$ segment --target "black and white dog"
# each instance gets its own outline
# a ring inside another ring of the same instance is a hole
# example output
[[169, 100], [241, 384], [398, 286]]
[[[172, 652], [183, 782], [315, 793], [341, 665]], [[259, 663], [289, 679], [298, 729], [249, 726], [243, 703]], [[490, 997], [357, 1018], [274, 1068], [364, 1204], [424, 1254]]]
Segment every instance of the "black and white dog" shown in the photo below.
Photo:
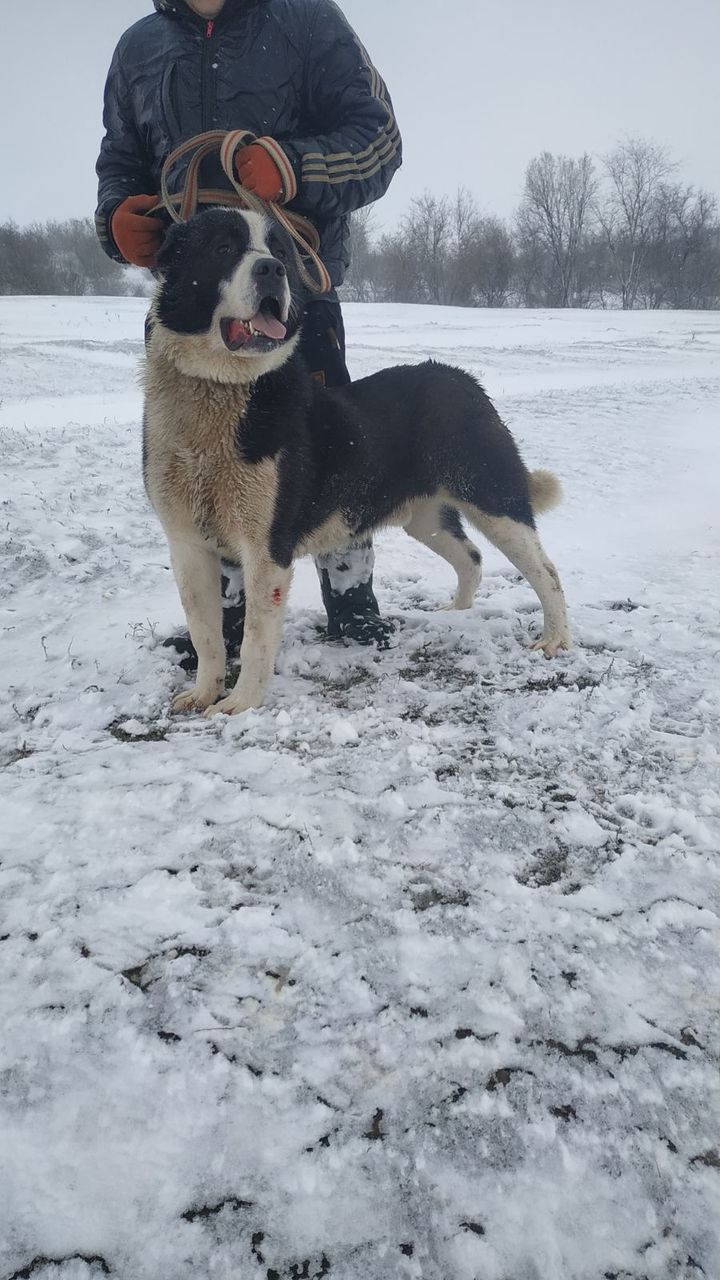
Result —
[[[397, 525], [450, 563], [458, 577], [454, 608], [469, 608], [481, 577], [481, 554], [464, 534], [459, 511], [501, 549], [535, 589], [544, 610], [544, 634], [532, 647], [551, 657], [571, 643], [559, 577], [539, 543], [533, 515], [559, 501], [560, 485], [548, 471], [527, 472], [510, 433], [476, 380], [461, 370], [433, 362], [387, 369], [341, 389], [326, 390], [312, 380], [296, 353], [302, 304], [294, 250], [286, 230], [260, 214], [215, 208], [170, 229], [158, 260], [160, 282], [153, 305], [145, 384], [144, 471], [147, 492], [168, 536], [172, 564], [199, 663], [195, 687], [174, 697], [173, 710], [237, 713], [261, 704], [272, 673], [294, 558], [339, 549], [382, 526]], [[220, 558], [243, 565], [247, 607], [240, 676], [231, 694], [216, 702], [226, 682], [220, 583]]]

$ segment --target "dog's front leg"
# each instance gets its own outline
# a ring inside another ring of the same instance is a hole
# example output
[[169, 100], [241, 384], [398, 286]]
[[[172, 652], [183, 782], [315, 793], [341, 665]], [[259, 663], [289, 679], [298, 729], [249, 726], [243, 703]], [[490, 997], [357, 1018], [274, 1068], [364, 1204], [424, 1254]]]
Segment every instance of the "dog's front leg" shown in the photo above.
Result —
[[283, 617], [293, 569], [280, 567], [266, 553], [258, 554], [251, 550], [244, 550], [242, 559], [245, 577], [246, 609], [244, 636], [240, 654], [241, 670], [237, 683], [228, 697], [209, 707], [205, 714], [209, 716], [219, 713], [236, 714], [249, 709], [261, 706], [268, 682], [273, 673], [275, 656], [279, 646]]
[[219, 557], [211, 550], [197, 543], [184, 540], [170, 539], [171, 562], [188, 624], [191, 639], [198, 656], [198, 669], [195, 686], [191, 689], [175, 696], [172, 702], [172, 711], [204, 710], [214, 702], [224, 685], [226, 660], [222, 629], [222, 614]]

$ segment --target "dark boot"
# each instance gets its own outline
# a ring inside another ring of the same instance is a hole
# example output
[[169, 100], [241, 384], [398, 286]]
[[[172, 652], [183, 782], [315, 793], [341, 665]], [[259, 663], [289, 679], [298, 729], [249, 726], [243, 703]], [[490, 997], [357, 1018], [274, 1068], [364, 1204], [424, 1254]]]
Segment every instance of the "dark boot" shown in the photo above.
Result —
[[321, 584], [322, 597], [328, 617], [327, 636], [331, 639], [349, 639], [365, 645], [375, 644], [380, 648], [387, 648], [394, 626], [381, 618], [378, 604], [373, 591], [374, 554], [371, 542], [367, 541], [342, 551], [318, 557], [316, 564]]
[[374, 644], [380, 649], [389, 648], [389, 638], [395, 629], [394, 624], [382, 618], [374, 592], [372, 575], [366, 582], [348, 588], [343, 592], [333, 590], [327, 569], [321, 569], [320, 576], [322, 597], [328, 617], [326, 634], [329, 639], [348, 639], [364, 645]]

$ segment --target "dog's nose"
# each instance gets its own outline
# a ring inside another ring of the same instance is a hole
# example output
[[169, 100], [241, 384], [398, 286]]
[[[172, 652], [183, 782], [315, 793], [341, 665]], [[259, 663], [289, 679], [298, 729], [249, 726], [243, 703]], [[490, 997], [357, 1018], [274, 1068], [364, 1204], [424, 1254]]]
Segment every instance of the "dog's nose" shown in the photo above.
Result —
[[255, 261], [252, 268], [252, 276], [259, 283], [265, 285], [285, 278], [286, 274], [286, 269], [282, 262], [275, 258], [271, 257], [264, 257]]

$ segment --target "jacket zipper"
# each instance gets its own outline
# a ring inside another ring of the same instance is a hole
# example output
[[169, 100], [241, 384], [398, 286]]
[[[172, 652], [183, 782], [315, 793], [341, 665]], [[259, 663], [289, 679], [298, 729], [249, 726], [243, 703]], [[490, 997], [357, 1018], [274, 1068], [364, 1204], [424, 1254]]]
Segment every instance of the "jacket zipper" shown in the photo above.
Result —
[[206, 27], [202, 50], [201, 71], [201, 123], [203, 133], [213, 127], [212, 116], [215, 105], [215, 94], [212, 95], [212, 111], [210, 107], [210, 96], [208, 87], [210, 78], [210, 60], [212, 56], [212, 42], [214, 31], [214, 20], [208, 20]]

